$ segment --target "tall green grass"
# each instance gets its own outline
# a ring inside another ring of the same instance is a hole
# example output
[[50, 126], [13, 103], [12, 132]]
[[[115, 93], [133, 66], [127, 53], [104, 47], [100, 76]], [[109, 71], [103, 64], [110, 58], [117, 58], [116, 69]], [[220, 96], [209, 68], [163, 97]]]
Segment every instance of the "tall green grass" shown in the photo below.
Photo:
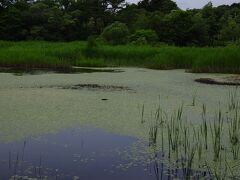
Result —
[[39, 41], [37, 42], [8, 42], [0, 41], [0, 66], [9, 67], [38, 67], [42, 68], [43, 67], [58, 68], [71, 66], [81, 54], [81, 50], [86, 44], [82, 42], [64, 43], [57, 43], [43, 42]]
[[181, 47], [163, 46], [157, 47], [145, 46], [123, 45], [117, 46], [99, 45], [95, 47], [89, 47], [86, 42], [48, 42], [40, 41], [16, 42], [0, 41], [0, 66], [17, 67], [55, 67], [57, 68], [62, 67], [79, 66], [102, 67], [106, 66], [111, 67], [127, 66], [128, 67], [143, 67], [157, 69], [187, 69], [193, 72], [212, 72], [235, 73], [240, 73], [240, 47], [235, 46], [227, 47], [212, 48], [208, 47], [204, 48], [190, 47]]
[[[145, 117], [146, 121], [143, 123], [150, 126], [149, 137], [149, 153], [154, 155], [159, 152], [168, 156], [156, 157], [154, 161], [163, 162], [172, 170], [178, 169], [183, 172], [184, 179], [239, 179], [240, 175], [240, 108], [239, 104], [240, 98], [238, 89], [234, 89], [229, 92], [227, 103], [222, 106], [217, 108], [215, 117], [208, 113], [206, 105], [202, 105], [202, 111], [199, 115], [202, 120], [194, 123], [187, 117], [185, 112], [190, 106], [182, 104], [179, 108], [171, 112], [164, 110], [164, 104], [159, 104], [156, 109], [155, 118], [152, 118], [152, 113]], [[200, 109], [199, 103], [194, 108]]]

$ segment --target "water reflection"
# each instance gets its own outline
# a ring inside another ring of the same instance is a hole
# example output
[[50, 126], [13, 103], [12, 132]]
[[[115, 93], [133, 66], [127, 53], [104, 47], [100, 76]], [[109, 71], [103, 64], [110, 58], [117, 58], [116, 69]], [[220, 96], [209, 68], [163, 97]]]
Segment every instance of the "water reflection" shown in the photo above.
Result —
[[1, 179], [8, 179], [12, 176], [12, 179], [33, 178], [43, 179], [47, 176], [47, 179], [100, 179], [125, 179], [148, 179], [152, 177], [146, 172], [144, 172], [142, 167], [132, 167], [125, 171], [115, 168], [120, 164], [126, 164], [129, 162], [118, 154], [118, 151], [125, 151], [135, 140], [134, 138], [117, 136], [94, 129], [76, 129], [64, 131], [58, 134], [53, 134], [27, 139], [23, 142], [18, 142], [7, 144], [0, 144], [0, 157], [1, 161], [0, 166], [0, 175]]
[[[139, 154], [139, 158], [127, 158], [125, 155], [129, 153], [133, 147], [132, 145], [138, 141], [133, 138], [113, 135], [97, 129], [85, 129], [73, 129], [64, 131], [58, 134], [51, 134], [39, 137], [29, 138], [22, 142], [18, 142], [7, 144], [0, 144], [0, 175], [1, 179], [26, 179], [30, 178], [45, 179], [88, 179], [92, 180], [99, 179], [110, 180], [115, 179], [120, 180], [124, 179], [153, 180], [186, 179], [185, 170], [180, 168], [170, 168], [166, 166], [163, 159], [165, 159], [164, 154], [156, 151], [147, 155], [152, 160], [147, 163], [147, 158], [144, 158], [137, 152], [142, 150], [140, 145], [135, 151], [136, 154]], [[201, 176], [201, 172], [197, 172], [191, 171], [191, 176], [194, 180]], [[148, 142], [144, 145], [148, 146]]]
[[51, 69], [47, 68], [0, 68], [0, 73], [12, 73], [12, 74], [17, 76], [30, 75], [37, 75], [49, 73], [53, 73], [68, 74], [88, 73], [101, 72], [105, 72], [116, 73], [123, 72], [123, 71], [118, 69], [100, 68], [88, 68], [72, 67], [74, 68], [68, 67], [70, 68], [55, 68], [57, 69], [49, 68]]

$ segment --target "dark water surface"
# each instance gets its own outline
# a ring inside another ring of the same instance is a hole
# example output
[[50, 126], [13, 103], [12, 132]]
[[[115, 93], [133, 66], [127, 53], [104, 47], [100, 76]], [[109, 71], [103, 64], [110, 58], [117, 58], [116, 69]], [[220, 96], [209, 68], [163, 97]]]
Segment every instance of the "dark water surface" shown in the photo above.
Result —
[[124, 72], [121, 70], [112, 69], [104, 68], [106, 69], [94, 68], [89, 68], [81, 67], [83, 68], [78, 67], [74, 68], [58, 68], [54, 69], [44, 68], [11, 68], [5, 67], [7, 68], [0, 67], [0, 73], [12, 73], [12, 74], [17, 76], [28, 75], [36, 75], [56, 73], [61, 74], [71, 74], [88, 73], [105, 72], [113, 73]]
[[136, 139], [129, 137], [119, 136], [107, 133], [97, 129], [72, 129], [70, 130], [66, 130], [58, 134], [51, 134], [35, 138], [31, 138], [18, 142], [6, 144], [0, 144], [0, 167], [1, 171], [0, 173], [1, 179], [8, 179], [15, 175], [27, 178], [37, 178], [41, 179], [45, 177], [48, 179], [89, 179], [93, 180], [98, 179], [110, 180], [115, 179], [156, 179], [151, 172], [142, 166], [137, 164], [133, 164], [132, 167], [126, 168], [121, 168], [121, 165], [131, 163], [126, 158], [122, 157], [119, 152], [124, 152]]
[[66, 130], [57, 134], [50, 134], [39, 137], [31, 138], [19, 142], [4, 144], [0, 144], [0, 175], [1, 179], [28, 179], [32, 178], [41, 179], [72, 179], [95, 180], [136, 180], [141, 180], [180, 179], [184, 179], [183, 170], [169, 170], [163, 163], [155, 162], [154, 161], [147, 165], [140, 162], [129, 159], [124, 156], [132, 145], [136, 140], [135, 138], [120, 136], [107, 133], [98, 129], [87, 129], [76, 129]]

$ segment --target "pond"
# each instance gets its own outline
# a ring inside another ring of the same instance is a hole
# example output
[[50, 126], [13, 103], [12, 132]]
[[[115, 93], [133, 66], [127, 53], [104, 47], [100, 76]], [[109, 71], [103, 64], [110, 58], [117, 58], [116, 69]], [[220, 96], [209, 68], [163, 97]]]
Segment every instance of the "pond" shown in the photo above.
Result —
[[[229, 75], [217, 74], [197, 74], [187, 73], [183, 70], [170, 70], [162, 71], [134, 68], [126, 68], [100, 69], [70, 72], [48, 71], [16, 71], [1, 71], [0, 78], [0, 178], [6, 179], [13, 177], [17, 179], [25, 178], [56, 179], [165, 179], [173, 178], [184, 179], [184, 171], [180, 168], [171, 168], [164, 160], [156, 161], [149, 159], [149, 149], [149, 125], [159, 103], [166, 113], [173, 112], [183, 105], [184, 115], [192, 124], [198, 124], [201, 118], [202, 105], [205, 104], [208, 108], [208, 117], [213, 118], [218, 108], [223, 107], [228, 98], [228, 92], [233, 88], [228, 86], [199, 84], [193, 80], [200, 78], [224, 77]], [[210, 178], [209, 172], [195, 170], [191, 170], [196, 177], [200, 175]], [[151, 155], [159, 156], [161, 160], [165, 156], [159, 151], [151, 151]]]

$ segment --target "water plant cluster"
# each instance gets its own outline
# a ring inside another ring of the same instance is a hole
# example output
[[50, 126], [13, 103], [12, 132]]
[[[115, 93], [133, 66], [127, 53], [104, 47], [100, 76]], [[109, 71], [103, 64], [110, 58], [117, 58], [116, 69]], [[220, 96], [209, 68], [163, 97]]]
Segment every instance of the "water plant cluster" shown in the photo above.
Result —
[[153, 47], [151, 46], [121, 45], [117, 46], [102, 45], [89, 42], [79, 42], [59, 43], [39, 41], [19, 42], [0, 41], [0, 67], [26, 67], [31, 68], [35, 67], [40, 68], [68, 68], [72, 66], [106, 67], [116, 67], [120, 66], [137, 67], [143, 67], [155, 69], [174, 69], [179, 68], [188, 69], [194, 72], [213, 72], [236, 73], [240, 73], [240, 58], [239, 47], [235, 46], [212, 48], [184, 47], [162, 46]]
[[[229, 92], [228, 101], [227, 105], [222, 108], [218, 107], [214, 117], [209, 116], [207, 106], [204, 104], [202, 105], [201, 122], [193, 123], [184, 116], [184, 106], [182, 105], [175, 111], [171, 114], [164, 112], [162, 106], [159, 106], [151, 119], [149, 127], [149, 147], [154, 161], [163, 162], [167, 164], [174, 169], [178, 169], [182, 171], [185, 179], [190, 179], [197, 176], [199, 178], [228, 179], [238, 179], [240, 175], [240, 109], [238, 89], [237, 88]], [[196, 98], [194, 94], [194, 99]]]

